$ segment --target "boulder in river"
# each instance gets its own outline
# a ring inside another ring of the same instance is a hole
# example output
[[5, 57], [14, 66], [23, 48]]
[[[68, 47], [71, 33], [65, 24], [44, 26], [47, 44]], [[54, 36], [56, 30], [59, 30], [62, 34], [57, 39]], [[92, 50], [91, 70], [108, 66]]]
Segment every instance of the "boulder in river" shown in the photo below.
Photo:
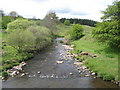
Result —
[[25, 75], [25, 73], [23, 73], [22, 72], [21, 77]]
[[38, 71], [37, 73], [40, 74], [42, 72]]
[[65, 62], [63, 61], [56, 61], [57, 64], [61, 64]]
[[74, 62], [74, 65], [78, 65], [79, 66], [83, 64], [84, 63], [78, 62]]
[[73, 75], [73, 73], [68, 73], [71, 75]]

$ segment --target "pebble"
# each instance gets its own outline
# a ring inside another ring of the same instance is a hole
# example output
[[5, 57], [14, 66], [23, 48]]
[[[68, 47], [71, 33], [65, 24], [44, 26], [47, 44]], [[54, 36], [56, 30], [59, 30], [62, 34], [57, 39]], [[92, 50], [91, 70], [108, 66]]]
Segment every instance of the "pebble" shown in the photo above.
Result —
[[96, 73], [93, 72], [91, 75], [95, 75]]
[[82, 66], [82, 69], [86, 69], [87, 67], [86, 66]]
[[71, 75], [73, 75], [73, 73], [68, 73]]
[[25, 73], [23, 73], [22, 72], [21, 77], [25, 75]]
[[37, 73], [40, 74], [42, 72], [38, 71]]
[[85, 75], [85, 77], [89, 77], [89, 75]]
[[65, 62], [63, 61], [56, 61], [57, 64], [61, 64]]

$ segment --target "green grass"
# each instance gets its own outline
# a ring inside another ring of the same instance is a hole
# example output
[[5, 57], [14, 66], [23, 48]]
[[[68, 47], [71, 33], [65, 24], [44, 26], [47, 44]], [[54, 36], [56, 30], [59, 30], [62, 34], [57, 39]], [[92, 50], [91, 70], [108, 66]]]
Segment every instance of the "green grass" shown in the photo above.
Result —
[[32, 57], [33, 55], [26, 52], [19, 53], [17, 49], [7, 44], [7, 39], [9, 34], [2, 32], [0, 32], [0, 38], [2, 38], [2, 41], [6, 41], [6, 42], [2, 44], [2, 49], [3, 47], [2, 51], [3, 53], [1, 58], [0, 56], [0, 62], [2, 62], [2, 65], [0, 65], [0, 71], [6, 71], [6, 70], [11, 68], [16, 65], [19, 65], [19, 63], [25, 60], [27, 60], [27, 59]]
[[[118, 54], [117, 50], [112, 49], [107, 46], [107, 45], [100, 43], [99, 43], [94, 39], [93, 39], [92, 35], [91, 31], [92, 33], [92, 27], [87, 26], [83, 26], [84, 30], [84, 32], [85, 36], [82, 38], [78, 40], [71, 42], [72, 45], [73, 43], [76, 47], [75, 46], [75, 50], [71, 51], [74, 53], [78, 53], [78, 49], [80, 51], [96, 54], [98, 56], [94, 58], [93, 58], [86, 56], [84, 56], [85, 62], [86, 60], [86, 64], [89, 68], [97, 73], [99, 77], [101, 77], [105, 80], [118, 80]], [[79, 58], [83, 58], [84, 57], [77, 57]]]
[[73, 25], [67, 26], [63, 24], [61, 24], [57, 26], [58, 32], [59, 37], [60, 36], [64, 36], [63, 37], [67, 35], [67, 33], [68, 35], [70, 30], [72, 26]]

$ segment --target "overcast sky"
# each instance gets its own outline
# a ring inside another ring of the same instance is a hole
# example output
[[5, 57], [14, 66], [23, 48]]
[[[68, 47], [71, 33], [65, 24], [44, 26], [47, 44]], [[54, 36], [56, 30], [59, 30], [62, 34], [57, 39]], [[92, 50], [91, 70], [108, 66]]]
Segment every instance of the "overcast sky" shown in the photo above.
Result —
[[52, 10], [56, 12], [57, 16], [60, 18], [65, 18], [63, 17], [70, 18], [76, 18], [89, 19], [93, 20], [100, 21], [100, 17], [102, 16], [101, 11], [101, 10], [105, 10], [106, 7], [107, 9], [107, 5], [111, 5], [114, 0], [0, 0], [0, 9], [2, 9], [5, 13], [9, 13], [11, 11], [16, 11], [18, 14], [24, 16], [22, 17], [31, 18], [34, 16], [37, 18], [41, 18], [40, 19], [44, 18], [44, 17], [48, 11]]

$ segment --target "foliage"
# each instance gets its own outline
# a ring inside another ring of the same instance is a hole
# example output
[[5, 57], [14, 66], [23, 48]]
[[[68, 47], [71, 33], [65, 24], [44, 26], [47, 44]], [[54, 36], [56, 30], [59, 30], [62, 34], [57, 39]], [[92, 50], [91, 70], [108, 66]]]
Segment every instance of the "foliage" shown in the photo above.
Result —
[[86, 52], [97, 55], [98, 56], [94, 58], [87, 56], [89, 55], [85, 55], [83, 56], [85, 57], [81, 56], [76, 57], [80, 59], [80, 60], [84, 58], [85, 65], [91, 70], [97, 73], [98, 76], [104, 78], [104, 80], [118, 80], [118, 54], [117, 50], [111, 49], [113, 48], [108, 47], [108, 45], [96, 42], [92, 36], [92, 29], [94, 29], [88, 26], [83, 26], [84, 30], [85, 36], [78, 40], [76, 40], [70, 43], [74, 45], [75, 45], [75, 49], [71, 52], [74, 53], [79, 53], [81, 51]]
[[64, 23], [65, 25], [69, 26], [70, 25], [70, 21], [69, 20], [65, 20]]
[[2, 29], [7, 29], [7, 24], [11, 22], [11, 20], [10, 16], [3, 16], [2, 19]]
[[55, 12], [50, 11], [44, 18], [41, 24], [43, 25], [41, 26], [44, 26], [50, 29], [54, 35], [55, 30], [57, 29], [56, 26], [59, 22], [58, 21], [58, 17], [57, 17]]
[[65, 19], [67, 18], [62, 18], [61, 17], [60, 22], [63, 23], [66, 21], [64, 20], [69, 20], [70, 22], [70, 24], [77, 24], [86, 25], [90, 26], [95, 27], [95, 25], [97, 22], [92, 20], [86, 19], [81, 19], [73, 18]]
[[35, 43], [35, 38], [32, 33], [33, 32], [31, 32], [27, 30], [17, 30], [11, 33], [10, 34], [8, 40], [9, 45], [13, 46], [14, 47], [19, 49], [17, 50], [30, 50], [34, 47]]
[[81, 38], [83, 35], [83, 30], [82, 26], [78, 24], [74, 24], [72, 28], [72, 30], [70, 35], [72, 40], [76, 40]]
[[8, 73], [6, 72], [2, 72], [2, 77], [7, 78], [8, 77]]
[[11, 11], [9, 15], [10, 16], [12, 20], [14, 20], [18, 17], [18, 13], [15, 11]]
[[27, 29], [30, 31], [31, 31], [36, 39], [35, 40], [35, 48], [36, 50], [40, 50], [47, 45], [50, 44], [52, 39], [51, 32], [50, 30], [44, 27], [39, 26], [35, 26], [35, 27], [32, 26]]
[[8, 24], [7, 28], [7, 32], [10, 32], [22, 29], [22, 30], [26, 30], [29, 26], [34, 25], [35, 25], [35, 23], [31, 21], [29, 21], [26, 19], [24, 19], [20, 18]]
[[93, 30], [93, 34], [96, 39], [98, 39], [98, 41], [105, 42], [111, 46], [114, 47], [120, 47], [120, 42], [119, 44], [120, 40], [120, 24], [119, 26], [120, 20], [119, 16], [120, 12], [119, 8], [120, 6], [120, 1], [117, 2], [116, 0], [113, 4], [113, 5], [108, 6], [108, 7], [105, 11], [101, 12], [105, 15], [104, 16], [100, 18], [103, 20], [100, 24], [99, 22], [96, 26], [96, 29]]

